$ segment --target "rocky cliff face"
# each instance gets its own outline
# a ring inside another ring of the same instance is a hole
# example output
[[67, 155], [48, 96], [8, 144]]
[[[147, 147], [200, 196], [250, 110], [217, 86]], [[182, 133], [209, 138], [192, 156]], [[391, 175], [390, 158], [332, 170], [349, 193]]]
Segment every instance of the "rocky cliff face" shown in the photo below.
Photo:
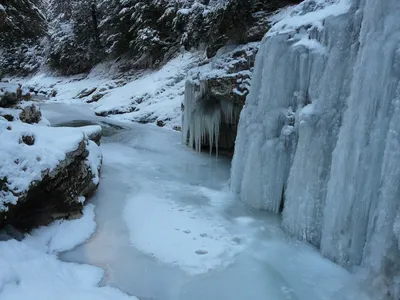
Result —
[[283, 209], [283, 224], [288, 232], [319, 247], [325, 256], [346, 267], [361, 266], [367, 270], [371, 281], [393, 299], [400, 299], [400, 160], [398, 148], [400, 144], [398, 123], [400, 116], [400, 45], [400, 2], [396, 0], [378, 1], [369, 0], [337, 1], [309, 0], [286, 12], [285, 18], [274, 26], [264, 39], [257, 57], [250, 93], [241, 116], [232, 169], [231, 186], [242, 200], [255, 207], [277, 212]]
[[256, 54], [260, 43], [251, 43], [243, 46], [233, 46], [220, 49], [216, 57], [207, 63], [203, 63], [190, 71], [187, 80], [185, 90], [185, 98], [183, 106], [183, 124], [182, 129], [184, 142], [199, 151], [203, 149], [215, 150], [224, 153], [232, 155], [237, 132], [237, 128], [240, 112], [242, 109], [250, 87], [251, 76]]

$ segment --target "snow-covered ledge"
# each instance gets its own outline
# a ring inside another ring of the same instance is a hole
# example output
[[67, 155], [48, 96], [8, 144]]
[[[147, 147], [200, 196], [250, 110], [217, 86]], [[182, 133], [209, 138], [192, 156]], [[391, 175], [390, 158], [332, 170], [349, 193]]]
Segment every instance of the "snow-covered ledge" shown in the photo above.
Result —
[[1, 155], [0, 168], [0, 230], [8, 225], [23, 231], [27, 231], [39, 225], [45, 225], [58, 218], [67, 218], [81, 212], [85, 198], [96, 190], [99, 181], [99, 174], [102, 157], [99, 146], [88, 138], [95, 135], [101, 131], [101, 126], [92, 126], [81, 128], [54, 128], [46, 126], [26, 124], [19, 121], [11, 122], [0, 116], [0, 151]]

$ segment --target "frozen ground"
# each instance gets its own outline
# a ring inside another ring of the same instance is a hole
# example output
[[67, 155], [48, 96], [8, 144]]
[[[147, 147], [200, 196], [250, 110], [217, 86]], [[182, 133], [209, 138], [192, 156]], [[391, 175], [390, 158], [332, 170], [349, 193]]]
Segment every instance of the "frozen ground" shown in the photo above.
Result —
[[[196, 153], [181, 145], [179, 133], [147, 125], [126, 124], [126, 129], [103, 139], [101, 148], [104, 156], [104, 162], [100, 187], [92, 201], [95, 206], [97, 229], [91, 239], [84, 244], [60, 256], [64, 261], [88, 264], [104, 268], [105, 274], [102, 283], [115, 287], [142, 300], [154, 299], [205, 300], [243, 299], [262, 300], [373, 300], [355, 277], [336, 265], [320, 256], [313, 248], [293, 240], [283, 233], [278, 216], [251, 210], [234, 199], [227, 188], [230, 165], [229, 160]], [[50, 105], [43, 108], [45, 116], [53, 123], [61, 122], [57, 116], [63, 115], [63, 122], [88, 117], [93, 123], [102, 120], [83, 107]]]

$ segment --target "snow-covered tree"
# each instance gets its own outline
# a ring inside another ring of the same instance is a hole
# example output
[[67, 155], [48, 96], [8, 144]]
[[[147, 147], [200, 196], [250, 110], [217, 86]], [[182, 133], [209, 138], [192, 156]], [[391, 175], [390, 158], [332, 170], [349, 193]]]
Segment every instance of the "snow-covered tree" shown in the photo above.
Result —
[[43, 4], [41, 0], [0, 0], [0, 68], [4, 73], [17, 72], [24, 74], [34, 71], [39, 67], [42, 61], [42, 55], [43, 49], [40, 44], [41, 38], [45, 36], [47, 29], [45, 17], [42, 12]]
[[74, 74], [87, 71], [96, 63], [99, 62], [102, 56], [102, 47], [100, 41], [100, 36], [98, 26], [98, 12], [96, 0], [52, 0], [50, 3], [51, 20], [50, 27], [50, 44], [48, 56], [48, 64], [54, 69], [60, 71], [65, 74]]

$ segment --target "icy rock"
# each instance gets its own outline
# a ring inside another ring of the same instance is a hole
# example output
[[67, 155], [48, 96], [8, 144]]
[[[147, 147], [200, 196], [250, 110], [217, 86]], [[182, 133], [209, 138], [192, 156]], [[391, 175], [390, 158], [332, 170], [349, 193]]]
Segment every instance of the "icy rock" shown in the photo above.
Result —
[[339, 0], [335, 1], [314, 0], [301, 3], [285, 18], [275, 24], [264, 39], [257, 57], [249, 96], [241, 115], [231, 175], [231, 186], [243, 201], [255, 207], [276, 212], [283, 208], [283, 224], [288, 232], [319, 247], [324, 255], [334, 261], [349, 268], [360, 265], [367, 269], [373, 283], [381, 285], [380, 290], [394, 299], [400, 299], [400, 250], [398, 228], [398, 217], [400, 209], [400, 128], [400, 74], [399, 70], [400, 2], [396, 0], [378, 1]]
[[231, 49], [227, 47], [220, 50], [216, 58], [191, 70], [186, 83], [185, 91], [183, 124], [182, 129], [184, 142], [199, 151], [202, 147], [210, 149], [210, 153], [213, 149], [228, 154], [232, 154], [236, 138], [238, 119], [248, 93], [251, 77], [251, 69], [254, 64], [256, 54], [258, 50], [258, 43], [254, 43], [238, 47]]

